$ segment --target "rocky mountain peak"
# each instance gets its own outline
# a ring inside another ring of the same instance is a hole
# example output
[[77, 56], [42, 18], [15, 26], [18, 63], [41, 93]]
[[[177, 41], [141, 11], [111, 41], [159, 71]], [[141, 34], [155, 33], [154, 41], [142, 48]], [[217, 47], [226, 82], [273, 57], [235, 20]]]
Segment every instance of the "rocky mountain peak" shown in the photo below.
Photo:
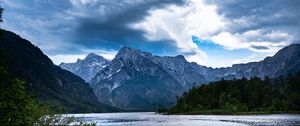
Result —
[[81, 77], [87, 82], [89, 82], [91, 78], [92, 78], [100, 71], [105, 67], [109, 65], [110, 63], [110, 61], [101, 56], [94, 53], [91, 53], [87, 55], [83, 60], [79, 59], [74, 63], [63, 63], [59, 65], [62, 68], [66, 70], [68, 70]]
[[119, 55], [129, 53], [141, 53], [141, 51], [137, 49], [132, 48], [125, 46], [123, 47], [119, 50], [117, 55]]
[[108, 60], [103, 57], [94, 53], [89, 53], [85, 58], [84, 60], [94, 60], [99, 61], [103, 60], [107, 61]]
[[300, 57], [300, 50], [299, 52], [300, 48], [300, 44], [292, 44], [278, 51], [274, 56], [275, 59], [281, 60], [288, 59], [296, 57]]
[[99, 57], [103, 58], [103, 57], [94, 53], [89, 53], [86, 57], [85, 59], [92, 58], [97, 58]]
[[175, 58], [182, 59], [186, 60], [184, 56], [182, 55], [178, 55], [174, 57], [177, 57]]
[[137, 49], [135, 49], [125, 46], [126, 47], [122, 47], [117, 54], [114, 59], [115, 60], [117, 60], [121, 58], [121, 59], [125, 60], [129, 60], [137, 56], [150, 57], [152, 56], [152, 54], [148, 52], [143, 52]]

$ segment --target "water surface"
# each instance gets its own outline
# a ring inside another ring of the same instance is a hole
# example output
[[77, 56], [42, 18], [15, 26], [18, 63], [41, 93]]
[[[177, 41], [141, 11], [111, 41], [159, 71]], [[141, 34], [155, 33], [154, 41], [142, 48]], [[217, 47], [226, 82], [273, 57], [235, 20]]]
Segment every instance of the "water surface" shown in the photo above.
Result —
[[88, 122], [96, 122], [100, 126], [300, 126], [300, 115], [281, 114], [265, 115], [164, 115], [156, 114], [153, 112], [136, 112], [134, 113], [105, 113], [83, 114], [74, 114], [73, 116], [77, 119], [81, 121]]

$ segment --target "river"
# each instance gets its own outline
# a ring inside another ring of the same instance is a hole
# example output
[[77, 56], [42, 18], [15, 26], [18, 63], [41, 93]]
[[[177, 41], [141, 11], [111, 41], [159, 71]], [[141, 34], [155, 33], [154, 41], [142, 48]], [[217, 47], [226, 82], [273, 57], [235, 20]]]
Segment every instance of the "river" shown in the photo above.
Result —
[[284, 114], [259, 115], [164, 115], [156, 114], [153, 112], [134, 112], [132, 113], [103, 113], [81, 114], [72, 114], [76, 119], [85, 122], [94, 122], [98, 124], [96, 125], [103, 126], [300, 126], [300, 115]]

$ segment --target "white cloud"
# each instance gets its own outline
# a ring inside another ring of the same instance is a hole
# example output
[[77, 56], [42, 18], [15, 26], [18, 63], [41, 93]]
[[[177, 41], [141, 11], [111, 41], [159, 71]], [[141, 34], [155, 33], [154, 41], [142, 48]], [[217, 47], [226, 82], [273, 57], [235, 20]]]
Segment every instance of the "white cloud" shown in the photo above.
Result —
[[195, 62], [202, 65], [204, 64], [207, 65], [208, 64], [207, 59], [208, 58], [206, 54], [199, 50], [197, 50], [193, 53], [196, 53], [192, 55], [185, 55], [186, 60], [190, 62]]
[[66, 63], [75, 62], [78, 60], [76, 59], [81, 59], [85, 58], [86, 55], [57, 55], [53, 56], [49, 56], [49, 58], [52, 60], [54, 64], [58, 65], [63, 62]]
[[206, 54], [200, 50], [196, 44], [192, 42], [191, 38], [193, 35], [200, 36], [200, 38], [207, 38], [211, 35], [217, 32], [225, 25], [223, 21], [221, 16], [216, 13], [216, 6], [212, 5], [207, 5], [201, 0], [192, 0], [187, 4], [189, 5], [181, 6], [172, 5], [166, 8], [153, 10], [149, 11], [150, 15], [146, 17], [144, 21], [136, 23], [130, 25], [130, 27], [137, 29], [141, 29], [146, 31], [145, 37], [151, 40], [159, 40], [170, 39], [175, 41], [175, 44], [181, 53], [193, 52], [193, 55], [185, 55], [189, 61], [193, 61], [200, 64], [204, 64], [204, 59], [206, 58]]
[[[292, 42], [294, 37], [290, 35], [287, 33], [279, 31], [274, 31], [254, 30], [250, 30], [241, 34], [237, 33], [233, 34], [228, 32], [222, 32], [216, 35], [210, 37], [210, 41], [211, 40], [216, 43], [223, 46], [227, 49], [231, 50], [236, 49], [248, 49], [255, 52], [262, 52], [269, 53], [273, 54], [283, 47], [288, 45]], [[265, 47], [264, 49], [258, 49], [254, 47], [256, 46]]]
[[273, 54], [269, 53], [254, 53], [244, 58], [232, 60], [230, 63], [231, 64], [246, 63], [253, 62], [257, 62], [263, 60], [265, 58], [267, 57], [265, 56], [273, 56]]
[[239, 38], [237, 38], [241, 35], [236, 34], [238, 35], [232, 35], [231, 33], [227, 32], [222, 32], [218, 34], [209, 38], [211, 40], [217, 44], [224, 46], [225, 48], [230, 50], [235, 49], [247, 48], [248, 46], [248, 44], [241, 42]]
[[63, 62], [66, 63], [76, 62], [79, 59], [83, 59], [90, 53], [94, 53], [104, 57], [105, 58], [109, 60], [112, 60], [115, 56], [117, 53], [117, 51], [111, 50], [94, 49], [82, 49], [83, 53], [81, 54], [73, 54], [59, 55], [55, 55], [51, 56], [51, 55], [49, 56], [50, 58], [54, 63], [55, 64], [59, 65], [59, 64]]
[[112, 60], [118, 52], [119, 51], [114, 50], [110, 50], [100, 49], [83, 49], [83, 52], [87, 53], [86, 54], [90, 53], [94, 53], [102, 56], [107, 59]]
[[[237, 19], [228, 19], [218, 13], [217, 12], [218, 5], [206, 4], [204, 0], [187, 0], [188, 4], [184, 6], [180, 6], [172, 5], [162, 9], [157, 9], [149, 11], [149, 15], [142, 21], [129, 25], [129, 27], [146, 31], [145, 37], [150, 40], [165, 40], [170, 39], [176, 41], [174, 43], [181, 53], [185, 54], [187, 52], [195, 52], [184, 55], [189, 61], [193, 61], [204, 65], [215, 66], [206, 62], [207, 58], [205, 52], [201, 51], [196, 44], [192, 42], [191, 37], [194, 35], [202, 39], [209, 40], [223, 47], [228, 50], [245, 49], [268, 56], [273, 54], [283, 47], [288, 45], [294, 40], [293, 36], [278, 29], [267, 29], [263, 28], [255, 30], [247, 30], [241, 33], [232, 31], [233, 27], [239, 27], [243, 28], [252, 26], [253, 24], [248, 21], [254, 17], [241, 17]], [[248, 61], [252, 61], [250, 57]], [[267, 18], [262, 18], [266, 21]]]

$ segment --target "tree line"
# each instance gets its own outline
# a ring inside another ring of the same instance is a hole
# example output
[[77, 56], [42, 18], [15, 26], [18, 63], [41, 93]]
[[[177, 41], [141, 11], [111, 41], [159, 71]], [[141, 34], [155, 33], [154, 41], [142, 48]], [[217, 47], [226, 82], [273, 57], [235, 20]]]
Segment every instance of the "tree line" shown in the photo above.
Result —
[[280, 112], [284, 113], [291, 112], [300, 112], [300, 73], [296, 74], [285, 77], [281, 77], [273, 79], [266, 78], [262, 80], [262, 79], [255, 77], [249, 79], [245, 78], [232, 80], [222, 80], [202, 85], [199, 87], [195, 87], [184, 93], [183, 96], [177, 99], [177, 104], [169, 109], [159, 109], [159, 112], [166, 112], [169, 114], [185, 114], [232, 114], [261, 113], [276, 113]]

